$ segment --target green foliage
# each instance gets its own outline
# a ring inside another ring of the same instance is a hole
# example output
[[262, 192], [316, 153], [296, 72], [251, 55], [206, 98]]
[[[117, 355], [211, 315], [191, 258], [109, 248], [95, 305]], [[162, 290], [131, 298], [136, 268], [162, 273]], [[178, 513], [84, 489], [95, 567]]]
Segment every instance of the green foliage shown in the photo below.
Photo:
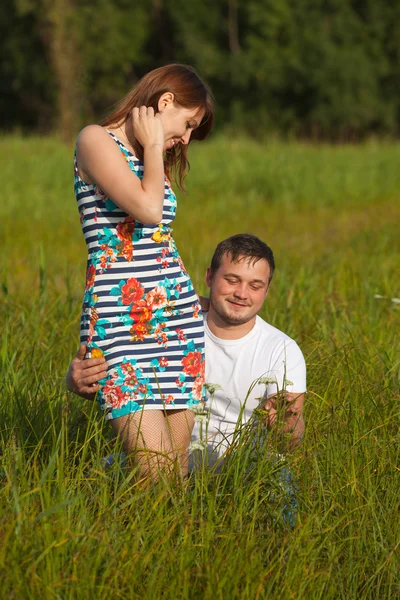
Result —
[[[80, 4], [72, 0], [59, 0], [56, 10], [48, 0], [6, 0], [0, 11], [0, 30], [5, 51], [0, 65], [0, 75], [6, 91], [2, 101], [3, 130], [21, 125], [35, 128], [57, 124], [64, 109], [57, 104], [63, 80], [62, 71], [74, 73], [68, 86], [72, 105], [76, 106], [76, 128], [89, 120], [98, 120], [111, 105], [118, 101], [138, 78], [151, 69], [171, 61], [187, 62], [196, 66], [210, 83], [217, 101], [219, 127], [229, 125], [258, 137], [272, 132], [321, 139], [357, 140], [371, 134], [398, 134], [400, 121], [399, 66], [400, 7], [398, 2], [383, 0], [303, 0], [208, 0], [198, 3], [176, 0], [169, 2], [139, 0], [133, 3], [126, 1], [87, 0]], [[58, 49], [54, 50], [54, 31], [60, 36]]]
[[119, 0], [111, 3], [107, 0], [88, 0], [76, 12], [76, 25], [79, 29], [79, 44], [85, 69], [85, 91], [87, 98], [88, 109], [92, 113], [98, 114], [109, 108], [111, 104], [122, 98], [127, 92], [130, 85], [135, 80], [135, 66], [146, 62], [146, 55], [144, 51], [144, 45], [148, 38], [150, 25], [148, 11], [146, 13], [147, 2], [140, 0], [133, 3], [127, 0]]
[[367, 600], [398, 598], [400, 592], [398, 531], [400, 526], [399, 429], [399, 305], [391, 299], [399, 297], [399, 145], [371, 143], [363, 146], [330, 147], [280, 143], [259, 144], [244, 138], [221, 138], [191, 148], [192, 169], [188, 182], [189, 196], [180, 196], [174, 236], [198, 290], [205, 293], [204, 272], [217, 241], [243, 230], [259, 235], [273, 247], [278, 266], [262, 316], [300, 342], [308, 367], [308, 394], [305, 411], [306, 431], [302, 447], [288, 458], [286, 465], [297, 482], [298, 522], [292, 530], [287, 513], [289, 498], [281, 465], [274, 458], [277, 447], [273, 436], [264, 440], [247, 427], [237, 433], [236, 446], [220, 472], [202, 467], [187, 483], [163, 481], [147, 490], [138, 486], [133, 473], [124, 471], [118, 461], [106, 472], [101, 458], [121, 451], [95, 406], [65, 392], [64, 374], [77, 345], [86, 256], [72, 185], [72, 150], [51, 139], [13, 137], [0, 141], [0, 168], [4, 199], [0, 211], [0, 235], [3, 245], [0, 279], [2, 338], [0, 348], [0, 564], [3, 596], [20, 599], [91, 598], [191, 599], [196, 598]]
[[0, 9], [0, 36], [2, 47], [0, 55], [0, 74], [1, 88], [0, 101], [1, 129], [9, 130], [16, 127], [29, 128], [34, 128], [38, 130], [49, 130], [52, 124], [51, 120], [55, 102], [54, 83], [53, 73], [49, 68], [44, 44], [40, 32], [36, 15], [29, 10], [29, 5], [25, 6], [12, 0], [3, 0]]

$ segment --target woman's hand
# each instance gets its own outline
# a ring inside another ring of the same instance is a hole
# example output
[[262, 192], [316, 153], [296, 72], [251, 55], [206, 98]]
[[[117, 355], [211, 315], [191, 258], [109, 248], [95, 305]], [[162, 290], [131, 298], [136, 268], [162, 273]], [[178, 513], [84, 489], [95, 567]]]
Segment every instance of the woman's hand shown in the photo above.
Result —
[[154, 109], [151, 107], [142, 106], [139, 108], [135, 107], [132, 111], [133, 134], [136, 140], [140, 143], [143, 148], [156, 147], [160, 147], [163, 151], [165, 142], [164, 137], [164, 129], [160, 113], [154, 114]]

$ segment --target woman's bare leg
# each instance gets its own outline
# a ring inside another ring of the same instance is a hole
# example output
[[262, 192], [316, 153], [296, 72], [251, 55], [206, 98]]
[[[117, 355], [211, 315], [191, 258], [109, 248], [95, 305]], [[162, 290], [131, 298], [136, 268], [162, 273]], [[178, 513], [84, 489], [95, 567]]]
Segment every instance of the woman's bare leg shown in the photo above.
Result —
[[173, 446], [164, 410], [143, 410], [121, 417], [112, 420], [113, 429], [122, 441], [124, 451], [133, 458], [138, 467], [141, 478], [150, 478], [155, 481], [159, 479], [159, 472], [169, 473], [173, 470], [177, 460], [177, 454]]
[[182, 409], [180, 410], [170, 410], [166, 411], [166, 417], [168, 424], [168, 428], [173, 447], [180, 461], [182, 476], [185, 477], [188, 471], [188, 449], [194, 424], [194, 413], [190, 410]]

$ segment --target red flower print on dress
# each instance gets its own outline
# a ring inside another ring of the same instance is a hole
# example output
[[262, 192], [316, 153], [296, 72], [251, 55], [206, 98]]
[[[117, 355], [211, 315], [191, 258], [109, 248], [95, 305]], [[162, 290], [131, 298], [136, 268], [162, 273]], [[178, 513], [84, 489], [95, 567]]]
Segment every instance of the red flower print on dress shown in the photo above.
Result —
[[97, 310], [95, 306], [94, 305], [91, 309], [90, 314], [90, 318], [89, 322], [90, 326], [94, 328], [99, 318], [99, 315]]
[[199, 318], [199, 316], [200, 306], [198, 304], [194, 304], [192, 305], [193, 311], [193, 317], [195, 318]]
[[119, 255], [124, 257], [127, 260], [131, 261], [133, 256], [133, 251], [132, 236], [134, 231], [135, 225], [135, 221], [133, 217], [129, 216], [122, 221], [117, 224], [117, 233], [119, 240], [121, 240], [120, 244], [118, 244], [118, 251]]
[[100, 259], [100, 270], [102, 271], [106, 269], [107, 265], [107, 260], [106, 256], [101, 256]]
[[127, 386], [135, 388], [137, 386], [138, 382], [138, 380], [135, 374], [131, 374], [133, 375], [127, 377], [124, 382], [124, 385]]
[[117, 229], [118, 238], [125, 241], [132, 241], [132, 237], [135, 226], [135, 221], [133, 217], [129, 216], [122, 221], [118, 222], [116, 229]]
[[161, 264], [160, 270], [169, 268], [170, 265], [168, 259], [167, 261], [166, 256], [168, 256], [170, 252], [168, 248], [162, 248], [161, 253], [161, 255], [157, 256], [156, 261]]
[[162, 330], [166, 328], [166, 324], [167, 323], [163, 322], [157, 325], [154, 331], [154, 336], [157, 341], [158, 345], [163, 345], [166, 349], [168, 345], [168, 337], [167, 333]]
[[175, 380], [175, 385], [176, 383], [177, 387], [181, 388], [185, 385], [186, 385], [185, 381], [181, 381], [179, 377]]
[[102, 200], [106, 200], [107, 199], [107, 195], [98, 187], [100, 186], [96, 186], [94, 190], [95, 195], [100, 196], [101, 201]]
[[184, 367], [182, 371], [193, 377], [197, 377], [201, 373], [202, 367], [202, 354], [199, 352], [190, 352], [185, 356], [184, 356], [181, 362]]
[[150, 333], [152, 328], [150, 324], [148, 323], [144, 323], [141, 322], [134, 324], [129, 331], [132, 335], [131, 341], [144, 341], [145, 337]]
[[129, 375], [135, 372], [134, 366], [133, 366], [131, 362], [122, 362], [120, 366], [121, 370], [124, 375]]
[[137, 305], [132, 305], [131, 309], [130, 316], [134, 321], [136, 323], [142, 322], [143, 323], [150, 321], [153, 315], [152, 310], [148, 305], [147, 307], [146, 301], [142, 299]]
[[119, 386], [115, 386], [115, 382], [116, 378], [114, 377], [107, 381], [102, 391], [103, 396], [107, 403], [113, 408], [120, 408], [130, 400], [130, 394], [127, 392], [123, 392]]
[[166, 396], [168, 397], [163, 398], [165, 403], [168, 404], [170, 404], [174, 402], [174, 397], [171, 395]]
[[95, 265], [91, 264], [90, 264], [87, 269], [86, 276], [86, 286], [85, 290], [87, 290], [91, 288], [94, 284], [95, 280], [96, 270]]
[[120, 253], [128, 260], [132, 260], [133, 252], [133, 246], [132, 239], [123, 241], [123, 246], [121, 250], [120, 248]]
[[186, 339], [184, 332], [181, 328], [178, 328], [174, 331], [176, 331], [178, 338], [179, 341], [185, 342], [187, 341], [187, 337]]
[[165, 287], [161, 286], [156, 286], [154, 289], [148, 292], [146, 297], [147, 305], [153, 309], [151, 310], [156, 310], [166, 305], [167, 301], [167, 292]]
[[159, 363], [160, 367], [167, 367], [168, 365], [168, 361], [167, 357], [162, 357], [159, 359]]
[[134, 278], [128, 279], [126, 284], [121, 287], [122, 299], [122, 304], [127, 305], [138, 303], [144, 294], [144, 289], [138, 280]]
[[183, 273], [186, 274], [187, 274], [187, 272], [180, 256], [179, 256], [175, 259]]
[[200, 401], [202, 399], [203, 395], [203, 388], [204, 380], [203, 376], [200, 376], [195, 379], [192, 389], [192, 394], [194, 398], [195, 399]]
[[138, 386], [138, 392], [140, 392], [142, 394], [146, 395], [151, 388], [150, 387], [147, 383], [143, 384], [143, 383]]

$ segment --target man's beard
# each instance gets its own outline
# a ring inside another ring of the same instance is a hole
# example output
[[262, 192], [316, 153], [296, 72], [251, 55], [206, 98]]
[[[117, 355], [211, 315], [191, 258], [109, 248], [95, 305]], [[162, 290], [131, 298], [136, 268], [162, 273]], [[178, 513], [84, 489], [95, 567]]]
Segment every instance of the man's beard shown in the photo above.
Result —
[[237, 315], [233, 315], [226, 312], [217, 303], [213, 302], [213, 298], [211, 294], [210, 299], [210, 303], [215, 313], [219, 318], [225, 325], [235, 326], [242, 325], [250, 321], [254, 318], [255, 314], [248, 314], [243, 316]]

